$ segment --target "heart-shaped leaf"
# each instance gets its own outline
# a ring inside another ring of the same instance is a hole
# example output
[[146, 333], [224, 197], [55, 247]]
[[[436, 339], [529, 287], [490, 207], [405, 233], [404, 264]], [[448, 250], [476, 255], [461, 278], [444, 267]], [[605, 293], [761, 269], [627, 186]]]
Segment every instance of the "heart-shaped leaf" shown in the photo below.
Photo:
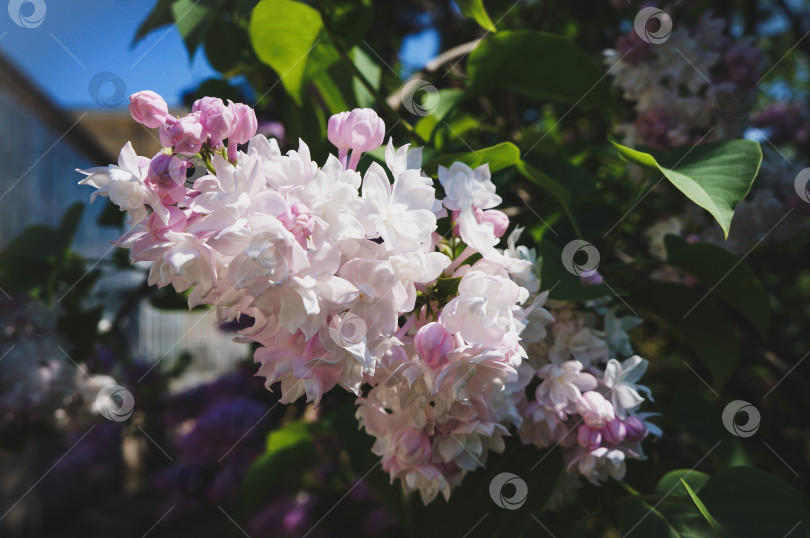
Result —
[[700, 145], [665, 154], [640, 151], [612, 142], [622, 157], [639, 165], [660, 171], [670, 182], [691, 200], [711, 213], [723, 229], [724, 235], [728, 237], [734, 208], [747, 194], [757, 174], [762, 157], [761, 150], [758, 143], [750, 140], [735, 140]]

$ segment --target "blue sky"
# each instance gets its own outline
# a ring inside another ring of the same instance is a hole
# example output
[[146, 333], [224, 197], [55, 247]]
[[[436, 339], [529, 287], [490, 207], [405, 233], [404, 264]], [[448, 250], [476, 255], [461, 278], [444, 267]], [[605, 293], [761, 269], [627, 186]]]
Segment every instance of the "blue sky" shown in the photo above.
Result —
[[[15, 5], [21, 5], [23, 16], [30, 18], [35, 14], [36, 4], [44, 5], [44, 17], [39, 25], [34, 21], [31, 28], [24, 28], [15, 23], [10, 13], [0, 12], [0, 52], [9, 58], [57, 103], [66, 108], [126, 107], [126, 96], [136, 91], [150, 89], [159, 93], [172, 105], [178, 104], [183, 91], [216, 74], [199, 50], [191, 64], [176, 28], [166, 27], [155, 31], [133, 47], [132, 42], [136, 30], [155, 2], [148, 0], [10, 0], [14, 12]], [[407, 73], [417, 69], [438, 52], [439, 41], [435, 31], [427, 30], [406, 40], [402, 53], [403, 71]]]
[[[33, 28], [19, 27], [5, 10], [0, 11], [0, 51], [30, 77], [59, 104], [67, 108], [99, 108], [91, 93], [91, 81], [108, 98], [107, 103], [117, 102], [120, 95], [126, 96], [138, 90], [151, 89], [163, 95], [170, 104], [178, 104], [182, 91], [215, 74], [200, 51], [191, 64], [176, 29], [167, 27], [154, 32], [135, 46], [131, 46], [135, 31], [155, 2], [147, 0], [35, 0], [45, 4], [45, 15], [40, 24]], [[24, 16], [32, 16], [36, 5], [27, 0], [22, 7]], [[129, 100], [122, 98], [118, 106], [125, 107]]]

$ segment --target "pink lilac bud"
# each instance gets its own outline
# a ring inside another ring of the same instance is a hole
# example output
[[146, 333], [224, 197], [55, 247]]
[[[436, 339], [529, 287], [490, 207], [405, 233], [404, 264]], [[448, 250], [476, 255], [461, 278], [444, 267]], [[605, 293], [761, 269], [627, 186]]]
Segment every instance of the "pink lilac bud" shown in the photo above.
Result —
[[157, 128], [164, 124], [170, 117], [167, 104], [161, 96], [152, 91], [147, 90], [134, 93], [130, 97], [129, 111], [133, 119], [149, 128]]
[[229, 107], [235, 115], [235, 119], [236, 123], [232, 132], [229, 137], [229, 141], [234, 141], [238, 144], [242, 144], [246, 143], [255, 136], [258, 128], [258, 121], [255, 112], [250, 106], [240, 103], [234, 103], [229, 100]]
[[236, 161], [238, 144], [242, 144], [246, 143], [255, 136], [258, 128], [258, 121], [254, 110], [247, 105], [240, 103], [234, 103], [229, 100], [229, 107], [235, 115], [235, 121], [233, 129], [228, 138], [228, 159], [232, 162]]
[[196, 101], [192, 107], [192, 112], [198, 112], [200, 115], [200, 120], [204, 128], [210, 137], [209, 144], [213, 147], [217, 147], [221, 145], [223, 140], [231, 135], [236, 122], [236, 116], [233, 110], [220, 99], [213, 97], [205, 97]]
[[615, 418], [614, 408], [610, 402], [605, 399], [603, 395], [595, 391], [589, 391], [582, 394], [576, 403], [576, 410], [583, 418], [585, 424], [592, 428], [602, 429], [607, 423]]
[[623, 422], [617, 418], [610, 421], [603, 430], [605, 439], [608, 443], [616, 445], [620, 444], [625, 438], [627, 434], [627, 430], [624, 422]]
[[437, 322], [432, 322], [425, 325], [418, 330], [414, 340], [416, 352], [429, 367], [435, 369], [447, 362], [447, 353], [451, 351], [455, 348], [455, 343], [452, 335], [446, 331], [443, 325]]
[[640, 441], [648, 434], [647, 429], [643, 422], [636, 417], [630, 415], [624, 422], [626, 429], [626, 439], [632, 443]]
[[412, 429], [406, 431], [399, 436], [399, 441], [397, 444], [397, 452], [399, 461], [402, 465], [409, 466], [418, 466], [427, 463], [432, 451], [430, 441], [421, 430]]
[[159, 196], [165, 205], [171, 205], [181, 202], [186, 196], [185, 179], [187, 170], [192, 165], [187, 161], [165, 153], [159, 152], [151, 161], [146, 177], [146, 181]]
[[494, 234], [496, 237], [500, 237], [504, 235], [508, 228], [510, 223], [508, 216], [499, 210], [492, 209], [490, 210], [482, 211], [479, 222], [488, 222], [492, 224], [494, 228]]
[[580, 446], [589, 452], [595, 450], [601, 446], [602, 440], [602, 434], [601, 430], [592, 428], [583, 424], [579, 428], [577, 432], [577, 440]]
[[331, 116], [328, 122], [328, 140], [339, 149], [339, 159], [345, 166], [349, 148], [353, 151], [347, 168], [355, 169], [362, 153], [376, 149], [382, 145], [385, 133], [385, 124], [373, 109], [362, 108], [344, 112]]
[[207, 137], [206, 133], [201, 122], [200, 122], [198, 113], [193, 113], [182, 117], [172, 124], [165, 124], [161, 127], [159, 132], [161, 144], [167, 147], [174, 147], [175, 152], [182, 154], [191, 155], [198, 153], [201, 149]]

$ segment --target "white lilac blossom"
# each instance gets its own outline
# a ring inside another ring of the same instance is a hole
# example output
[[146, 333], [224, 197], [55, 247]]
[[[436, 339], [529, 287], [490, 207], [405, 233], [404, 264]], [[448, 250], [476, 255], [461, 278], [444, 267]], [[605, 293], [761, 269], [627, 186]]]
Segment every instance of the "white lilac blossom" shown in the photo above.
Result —
[[[502, 452], [510, 428], [516, 428], [523, 441], [546, 446], [567, 436], [580, 416], [586, 428], [570, 436], [568, 461], [590, 480], [621, 474], [617, 452], [628, 458], [640, 456], [640, 442], [653, 427], [636, 413], [639, 369], [631, 363], [600, 370], [613, 352], [627, 355], [626, 325], [613, 316], [599, 328], [573, 305], [547, 304], [548, 291], [541, 291], [536, 251], [518, 243], [521, 229], [508, 234], [505, 248], [495, 247], [510, 227], [486, 164], [474, 169], [460, 162], [438, 171], [445, 198], [437, 199], [436, 182], [421, 171], [421, 149], [387, 143], [384, 164], [373, 163], [362, 173], [356, 169], [361, 153], [380, 148], [385, 130], [382, 120], [368, 108], [340, 114], [329, 120], [329, 138], [339, 150], [321, 165], [313, 161], [305, 141], [283, 155], [277, 142], [256, 134], [255, 114], [245, 106], [204, 97], [188, 117], [169, 118], [155, 94], [133, 95], [133, 118], [160, 129], [167, 147], [152, 159], [138, 157], [127, 144], [118, 166], [87, 171], [85, 181], [131, 214], [133, 227], [117, 244], [130, 249], [132, 260], [151, 262], [149, 284], [190, 291], [189, 304], [216, 306], [220, 322], [250, 316], [256, 322], [239, 332], [239, 340], [258, 343], [254, 358], [268, 389], [281, 391], [279, 401], [289, 403], [303, 397], [317, 405], [327, 391], [340, 387], [358, 396], [357, 420], [375, 440], [373, 450], [393, 480], [399, 480], [406, 492], [418, 491], [426, 504], [440, 494], [447, 497], [469, 472], [484, 464], [490, 451]], [[183, 178], [192, 161], [208, 169], [188, 186]], [[526, 389], [535, 377], [540, 379], [533, 402], [526, 399]], [[451, 232], [442, 238], [436, 231], [440, 225]]]

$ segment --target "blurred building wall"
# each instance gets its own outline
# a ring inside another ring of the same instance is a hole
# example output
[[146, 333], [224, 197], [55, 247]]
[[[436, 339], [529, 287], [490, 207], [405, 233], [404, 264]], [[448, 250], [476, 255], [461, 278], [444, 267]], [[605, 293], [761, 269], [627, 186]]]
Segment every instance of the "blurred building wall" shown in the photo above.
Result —
[[[75, 170], [116, 163], [119, 149], [130, 139], [139, 155], [152, 156], [161, 148], [153, 132], [133, 122], [125, 109], [114, 111], [62, 111], [46, 96], [0, 55], [0, 195], [0, 250], [29, 225], [40, 223], [56, 226], [67, 208], [78, 201], [86, 205], [74, 246], [92, 265], [98, 258], [110, 256], [115, 248], [110, 244], [120, 236], [121, 229], [100, 227], [96, 221], [108, 202], [103, 197], [89, 204], [92, 188], [76, 185], [83, 176]], [[216, 331], [214, 312], [159, 311], [143, 301], [129, 317], [127, 326], [134, 355], [151, 361], [173, 358], [185, 351], [193, 352], [195, 360], [189, 372], [179, 385], [189, 385], [231, 370], [235, 361], [249, 356], [249, 346], [232, 342], [232, 335]], [[105, 271], [99, 285], [98, 300], [104, 301], [110, 320], [125, 296], [142, 282], [146, 275], [135, 271], [123, 272], [106, 270], [106, 264], [101, 263], [96, 267]]]

